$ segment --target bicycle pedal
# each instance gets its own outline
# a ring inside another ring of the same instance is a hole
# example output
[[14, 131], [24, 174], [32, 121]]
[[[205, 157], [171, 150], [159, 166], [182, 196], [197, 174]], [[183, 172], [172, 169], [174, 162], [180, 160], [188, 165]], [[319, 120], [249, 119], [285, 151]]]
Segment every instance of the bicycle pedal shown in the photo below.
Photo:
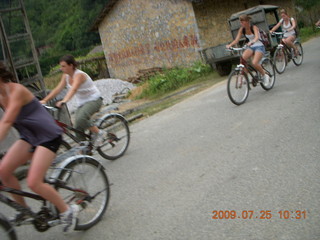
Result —
[[51, 227], [53, 227], [61, 224], [61, 220], [59, 219], [55, 219], [57, 220], [48, 221], [48, 225]]

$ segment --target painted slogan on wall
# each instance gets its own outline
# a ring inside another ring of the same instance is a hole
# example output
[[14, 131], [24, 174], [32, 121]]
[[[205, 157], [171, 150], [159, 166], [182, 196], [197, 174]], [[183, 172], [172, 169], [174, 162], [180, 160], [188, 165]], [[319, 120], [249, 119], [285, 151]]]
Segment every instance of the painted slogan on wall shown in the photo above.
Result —
[[[195, 48], [199, 47], [199, 44], [197, 36], [193, 34], [189, 35], [186, 35], [179, 39], [174, 39], [162, 41], [155, 42], [154, 44], [147, 43], [132, 47], [128, 47], [116, 52], [112, 52], [107, 55], [109, 60], [108, 64], [116, 66], [120, 64], [125, 60], [129, 58], [136, 57], [141, 57], [139, 56], [154, 54], [166, 52], [172, 52], [176, 51], [180, 49]], [[136, 61], [132, 61], [129, 65], [133, 65], [139, 63]], [[128, 66], [128, 62], [126, 60], [126, 66]]]

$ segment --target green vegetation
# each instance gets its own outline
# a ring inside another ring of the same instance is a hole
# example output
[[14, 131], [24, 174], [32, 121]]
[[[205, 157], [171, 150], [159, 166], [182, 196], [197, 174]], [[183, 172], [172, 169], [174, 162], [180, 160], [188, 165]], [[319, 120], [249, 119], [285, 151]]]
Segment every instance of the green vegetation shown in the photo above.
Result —
[[101, 44], [99, 34], [90, 30], [94, 22], [101, 11], [108, 1], [104, 0], [97, 0], [93, 1], [89, 0], [53, 0], [24, 0], [26, 10], [36, 47], [39, 49], [46, 49], [39, 59], [43, 74], [46, 75], [50, 70], [50, 68], [56, 65], [62, 55], [69, 54], [76, 56], [86, 55], [95, 45]]
[[189, 67], [177, 67], [163, 70], [163, 72], [157, 74], [152, 77], [146, 81], [143, 85], [142, 93], [135, 97], [138, 99], [143, 98], [156, 98], [165, 94], [169, 93], [173, 91], [189, 84], [199, 78], [210, 74], [212, 71], [211, 67], [208, 65], [200, 62], [196, 62], [193, 66]]
[[314, 37], [320, 36], [320, 29], [316, 29], [313, 27], [303, 27], [305, 28], [301, 28], [299, 31], [301, 41], [304, 42]]

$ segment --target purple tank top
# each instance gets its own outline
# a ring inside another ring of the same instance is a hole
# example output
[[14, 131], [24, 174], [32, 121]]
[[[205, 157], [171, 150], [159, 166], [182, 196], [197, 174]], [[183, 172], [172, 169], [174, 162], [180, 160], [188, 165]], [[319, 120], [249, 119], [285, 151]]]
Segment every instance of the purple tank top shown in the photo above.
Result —
[[39, 144], [53, 140], [62, 134], [63, 131], [61, 127], [58, 126], [52, 116], [48, 112], [40, 103], [35, 97], [33, 100], [24, 106], [22, 108], [14, 124], [14, 126], [20, 134], [20, 137], [24, 139], [32, 145], [37, 147]]

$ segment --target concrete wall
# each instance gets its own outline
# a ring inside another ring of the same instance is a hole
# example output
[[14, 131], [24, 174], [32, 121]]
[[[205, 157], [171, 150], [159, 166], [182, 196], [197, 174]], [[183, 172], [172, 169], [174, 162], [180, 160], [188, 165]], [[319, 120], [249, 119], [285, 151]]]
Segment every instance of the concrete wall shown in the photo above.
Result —
[[194, 10], [198, 26], [201, 45], [202, 48], [205, 48], [218, 45], [232, 40], [231, 34], [229, 30], [228, 19], [232, 14], [260, 4], [273, 5], [279, 6], [281, 8], [285, 8], [293, 17], [295, 14], [294, 9], [293, 0], [285, 0], [279, 1], [273, 0], [266, 0], [262, 1], [256, 0], [206, 0], [199, 4], [194, 3]]
[[135, 76], [138, 70], [165, 66], [170, 67], [178, 65], [188, 65], [200, 59], [198, 48], [200, 47], [193, 7], [191, 2], [183, 0], [166, 0], [162, 1], [156, 0], [122, 0], [117, 2], [113, 8], [99, 25], [99, 31], [111, 78], [125, 79]]

